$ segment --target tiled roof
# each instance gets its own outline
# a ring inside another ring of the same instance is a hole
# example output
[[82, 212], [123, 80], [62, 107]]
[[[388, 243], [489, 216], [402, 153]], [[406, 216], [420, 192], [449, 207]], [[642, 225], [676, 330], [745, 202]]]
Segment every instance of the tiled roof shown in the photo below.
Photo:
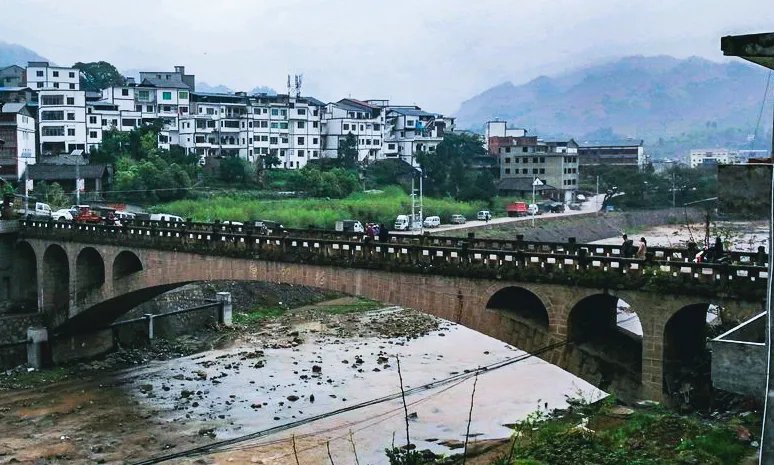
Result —
[[80, 177], [84, 179], [95, 179], [104, 177], [109, 171], [107, 165], [103, 164], [96, 164], [82, 165], [78, 167], [74, 165], [58, 165], [38, 163], [39, 164], [28, 165], [27, 169], [29, 179], [50, 181], [57, 180], [74, 180], [76, 176], [76, 169], [78, 169]]

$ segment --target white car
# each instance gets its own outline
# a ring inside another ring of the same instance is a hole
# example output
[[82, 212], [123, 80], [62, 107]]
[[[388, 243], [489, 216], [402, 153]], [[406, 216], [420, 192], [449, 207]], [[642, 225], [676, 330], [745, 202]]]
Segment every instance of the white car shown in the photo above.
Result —
[[53, 221], [73, 221], [73, 216], [70, 209], [61, 209], [56, 211], [51, 214]]
[[424, 227], [429, 228], [434, 228], [440, 226], [440, 217], [438, 216], [429, 216], [424, 219], [423, 223]]

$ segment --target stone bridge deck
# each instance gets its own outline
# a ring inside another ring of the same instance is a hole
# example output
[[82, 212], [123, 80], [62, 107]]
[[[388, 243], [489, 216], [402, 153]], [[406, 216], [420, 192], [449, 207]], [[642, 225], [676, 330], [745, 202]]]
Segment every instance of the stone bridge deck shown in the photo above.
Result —
[[93, 244], [104, 244], [276, 261], [373, 269], [401, 272], [477, 278], [500, 279], [614, 289], [637, 289], [687, 295], [734, 297], [751, 300], [764, 298], [768, 273], [767, 267], [757, 265], [762, 259], [760, 253], [730, 252], [731, 264], [694, 263], [684, 249], [654, 248], [648, 260], [621, 257], [620, 247], [606, 245], [480, 240], [473, 238], [423, 238], [393, 237], [389, 243], [367, 242], [331, 232], [296, 230], [277, 235], [256, 235], [242, 227], [218, 228], [210, 224], [194, 224], [189, 228], [183, 223], [113, 226], [31, 221], [21, 221], [21, 237]]
[[[623, 398], [649, 397], [661, 400], [662, 390], [682, 385], [681, 370], [705, 350], [705, 318], [710, 303], [722, 307], [724, 315], [740, 320], [760, 311], [768, 279], [767, 268], [755, 265], [756, 254], [736, 254], [731, 265], [695, 264], [682, 251], [661, 249], [647, 260], [621, 258], [616, 247], [576, 244], [526, 243], [522, 241], [479, 241], [474, 238], [395, 238], [389, 243], [369, 242], [330, 233], [292, 231], [279, 235], [259, 235], [247, 230], [228, 231], [213, 225], [146, 225], [109, 226], [31, 221], [21, 221], [16, 246], [16, 296], [35, 301], [51, 328], [78, 328], [109, 321], [134, 306], [165, 291], [187, 283], [206, 280], [251, 280], [305, 285], [334, 290], [412, 308], [453, 321], [531, 352], [556, 343], [570, 343], [540, 356]], [[617, 299], [625, 300], [641, 321], [642, 337], [624, 334], [616, 328]]]

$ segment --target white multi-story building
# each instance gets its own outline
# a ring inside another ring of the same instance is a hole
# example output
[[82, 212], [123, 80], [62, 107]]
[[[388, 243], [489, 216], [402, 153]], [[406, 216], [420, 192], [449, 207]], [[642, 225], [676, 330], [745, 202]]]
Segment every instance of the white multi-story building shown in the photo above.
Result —
[[36, 127], [36, 122], [25, 103], [0, 103], [0, 138], [3, 142], [0, 146], [0, 175], [3, 179], [16, 181], [21, 179], [27, 166], [36, 163], [36, 143], [35, 139]]
[[740, 164], [747, 163], [749, 159], [758, 157], [763, 158], [768, 158], [768, 151], [764, 150], [749, 150], [745, 149], [735, 150], [731, 150], [724, 148], [718, 148], [716, 149], [695, 149], [690, 151], [690, 164], [691, 168], [696, 168], [701, 166], [723, 164]]
[[323, 139], [322, 150], [325, 157], [333, 158], [337, 157], [340, 145], [351, 133], [357, 140], [358, 161], [367, 163], [383, 158], [382, 149], [382, 143], [384, 135], [385, 110], [383, 106], [348, 98], [334, 103], [330, 103], [326, 106], [323, 123]]
[[310, 160], [318, 159], [321, 155], [321, 121], [324, 104], [313, 97], [290, 97], [286, 95], [271, 95], [261, 94], [250, 96], [242, 92], [231, 94], [191, 93], [190, 115], [179, 119], [179, 143], [189, 153], [194, 153], [202, 157], [216, 157], [235, 156], [252, 161], [270, 155], [277, 156], [281, 167], [292, 169], [302, 168]]
[[28, 86], [39, 93], [38, 127], [40, 142], [39, 152], [44, 156], [53, 156], [65, 153], [69, 153], [76, 149], [87, 150], [86, 139], [86, 105], [85, 92], [80, 89], [80, 77], [78, 69], [50, 66], [48, 62], [29, 62], [26, 72]]
[[427, 112], [416, 106], [387, 106], [384, 135], [384, 147], [383, 152], [385, 158], [399, 158], [413, 166], [418, 166], [416, 155], [420, 152], [434, 152], [438, 144], [443, 141], [444, 134], [454, 131], [454, 118]]

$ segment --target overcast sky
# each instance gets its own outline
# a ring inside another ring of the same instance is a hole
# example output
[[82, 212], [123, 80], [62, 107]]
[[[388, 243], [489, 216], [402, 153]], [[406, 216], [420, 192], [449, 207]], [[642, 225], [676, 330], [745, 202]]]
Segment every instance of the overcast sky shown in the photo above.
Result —
[[432, 111], [455, 113], [461, 102], [501, 82], [523, 83], [533, 78], [621, 56], [666, 54], [681, 57], [695, 55], [718, 61], [724, 60], [718, 46], [722, 35], [774, 31], [774, 9], [772, 0], [627, 0], [339, 0], [134, 0], [127, 2], [76, 0], [0, 0], [3, 13], [0, 40], [25, 46], [63, 66], [79, 61], [107, 60], [120, 69], [169, 69], [180, 63], [200, 81], [245, 91], [264, 84], [284, 93], [287, 73], [304, 73], [303, 93], [328, 101], [344, 97], [389, 99], [396, 103], [414, 103]]

